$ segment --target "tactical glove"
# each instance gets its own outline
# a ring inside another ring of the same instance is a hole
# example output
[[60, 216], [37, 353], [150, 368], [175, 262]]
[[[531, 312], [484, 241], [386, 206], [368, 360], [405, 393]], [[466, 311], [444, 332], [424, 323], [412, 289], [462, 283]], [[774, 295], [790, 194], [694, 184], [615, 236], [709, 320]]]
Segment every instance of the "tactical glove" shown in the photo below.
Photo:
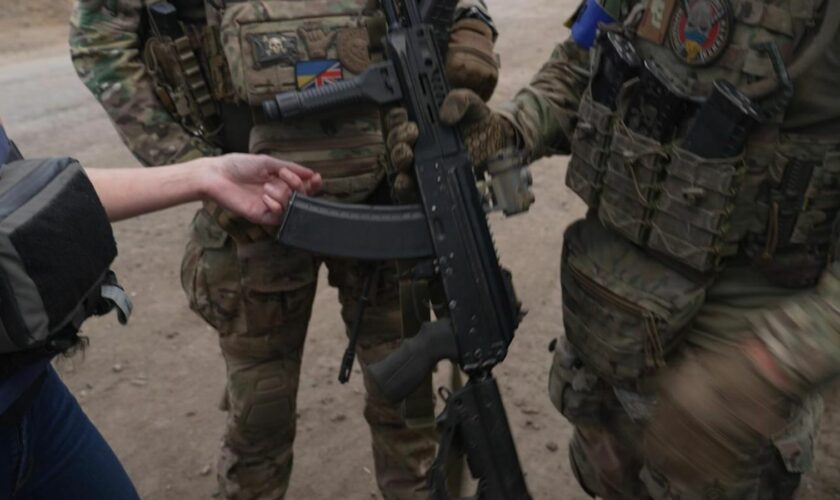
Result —
[[[492, 111], [479, 95], [469, 89], [455, 89], [445, 98], [440, 111], [441, 120], [447, 125], [460, 127], [473, 164], [477, 169], [484, 169], [489, 158], [507, 149], [513, 149], [518, 147], [517, 135], [512, 125], [500, 115]], [[398, 172], [409, 171], [414, 161], [413, 147], [417, 139], [418, 131], [416, 124], [409, 122], [405, 109], [394, 109], [386, 117], [385, 126], [387, 133], [387, 143], [392, 167]]]
[[390, 161], [390, 165], [393, 170], [393, 192], [395, 200], [401, 203], [409, 203], [417, 201], [416, 182], [412, 171], [414, 160], [413, 148], [418, 138], [419, 130], [416, 123], [409, 121], [406, 108], [394, 108], [389, 111], [385, 118], [386, 144]]
[[460, 127], [473, 164], [476, 168], [485, 169], [488, 159], [507, 149], [518, 149], [518, 141], [516, 132], [510, 122], [494, 111], [482, 100], [480, 96], [468, 89], [455, 89], [448, 94], [441, 107], [440, 114], [442, 122], [447, 125]]
[[[444, 124], [461, 127], [469, 154], [479, 179], [485, 179], [485, 172], [489, 173], [489, 182], [479, 181], [479, 188], [489, 208], [502, 210], [507, 216], [527, 211], [535, 199], [530, 189], [532, 179], [527, 167], [523, 166], [515, 130], [506, 119], [491, 110], [478, 94], [466, 89], [455, 89], [445, 99], [440, 112], [441, 119]], [[410, 198], [409, 192], [415, 188], [411, 170], [414, 160], [413, 148], [418, 136], [418, 129], [415, 123], [409, 121], [405, 109], [394, 109], [386, 116], [387, 146], [391, 164], [396, 174], [393, 185], [396, 199], [407, 202]]]
[[494, 52], [494, 34], [492, 28], [485, 22], [479, 19], [465, 18], [455, 22], [451, 30], [446, 63], [447, 76], [453, 88], [467, 88], [473, 90], [484, 100], [489, 100], [493, 93], [497, 84], [499, 75], [499, 58]]

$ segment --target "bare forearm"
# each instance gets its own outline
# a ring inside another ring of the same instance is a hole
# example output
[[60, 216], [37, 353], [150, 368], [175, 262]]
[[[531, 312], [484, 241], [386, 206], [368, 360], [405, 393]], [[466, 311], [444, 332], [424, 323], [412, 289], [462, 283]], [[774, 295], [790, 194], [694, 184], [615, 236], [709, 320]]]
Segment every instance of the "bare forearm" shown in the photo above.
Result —
[[200, 159], [181, 164], [150, 169], [138, 168], [114, 169], [87, 169], [86, 171], [111, 221], [117, 221], [200, 199], [206, 192], [208, 177], [214, 172], [209, 159]]

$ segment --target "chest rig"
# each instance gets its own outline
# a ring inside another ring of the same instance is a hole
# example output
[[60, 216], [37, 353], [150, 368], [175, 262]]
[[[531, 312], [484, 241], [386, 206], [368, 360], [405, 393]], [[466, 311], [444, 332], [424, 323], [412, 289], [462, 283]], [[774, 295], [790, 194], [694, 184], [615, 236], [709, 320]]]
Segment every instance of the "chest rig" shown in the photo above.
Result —
[[[784, 76], [821, 24], [822, 0], [706, 0], [680, 1], [648, 0], [637, 24], [602, 36], [594, 53], [591, 83], [582, 100], [566, 183], [596, 212], [601, 223], [635, 244], [693, 274], [712, 276], [736, 256], [746, 257], [768, 271], [768, 275], [787, 286], [813, 286], [825, 263], [831, 225], [839, 209], [837, 161], [840, 141], [785, 131], [784, 111], [798, 104]], [[774, 92], [759, 97], [747, 95], [750, 85], [775, 78], [784, 82]]]
[[[326, 197], [351, 202], [364, 200], [373, 192], [385, 176], [384, 149], [379, 112], [375, 107], [361, 107], [339, 115], [310, 116], [280, 124], [264, 124], [259, 106], [263, 101], [280, 92], [327, 86], [360, 73], [370, 65], [367, 26], [375, 12], [368, 7], [369, 0], [265, 0], [258, 2], [238, 0], [200, 1], [202, 18], [196, 20], [196, 0], [183, 0], [170, 3], [177, 11], [175, 26], [187, 28], [187, 38], [160, 36], [152, 37], [149, 44], [167, 43], [177, 47], [167, 66], [175, 71], [157, 71], [159, 81], [183, 83], [162, 85], [183, 123], [201, 123], [187, 128], [218, 143], [224, 135], [211, 132], [215, 122], [219, 127], [248, 129], [247, 152], [276, 155], [305, 165], [322, 174], [325, 182], [323, 193]], [[248, 110], [233, 119], [212, 120], [212, 110], [224, 110], [226, 105]], [[204, 82], [208, 91], [191, 100], [208, 106], [177, 106], [178, 102], [189, 103], [177, 94], [196, 94]], [[234, 149], [228, 144], [220, 144], [224, 150], [245, 150], [245, 145]], [[191, 56], [198, 58], [198, 65], [188, 64]], [[184, 50], [188, 40], [192, 50]]]
[[[670, 353], [681, 344], [691, 324], [706, 301], [706, 292], [726, 266], [751, 264], [764, 271], [770, 279], [785, 287], [813, 286], [825, 266], [832, 225], [840, 206], [840, 140], [792, 131], [785, 123], [786, 113], [801, 106], [794, 91], [800, 61], [821, 36], [809, 38], [807, 30], [823, 32], [821, 2], [805, 0], [752, 1], [738, 0], [647, 1], [641, 15], [626, 23], [605, 28], [594, 49], [590, 82], [581, 100], [566, 182], [589, 206], [587, 218], [572, 225], [565, 234], [561, 274], [565, 335], [585, 366], [611, 384], [636, 391], [647, 374], [665, 365]], [[754, 92], [771, 82], [770, 92]]]

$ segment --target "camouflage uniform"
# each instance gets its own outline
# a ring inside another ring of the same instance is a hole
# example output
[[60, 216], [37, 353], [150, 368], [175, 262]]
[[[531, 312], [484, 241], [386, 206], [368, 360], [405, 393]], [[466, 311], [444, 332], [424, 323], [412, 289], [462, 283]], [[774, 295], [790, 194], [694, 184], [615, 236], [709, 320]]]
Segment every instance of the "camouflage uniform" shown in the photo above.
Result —
[[[749, 338], [761, 338], [791, 376], [812, 388], [837, 373], [840, 359], [840, 315], [836, 309], [840, 264], [826, 265], [840, 199], [835, 187], [838, 180], [840, 105], [834, 89], [840, 84], [840, 34], [835, 33], [831, 44], [805, 73], [794, 80], [795, 92], [786, 109], [778, 92], [757, 100], [770, 116], [749, 134], [744, 154], [712, 161], [686, 151], [686, 123], [674, 124], [675, 137], [661, 141], [634, 131], [633, 103], [643, 83], [628, 84], [618, 93], [618, 105], [611, 109], [594, 100], [592, 77], [599, 72], [605, 37], [588, 51], [572, 38], [560, 45], [529, 85], [497, 110], [515, 129], [522, 146], [533, 157], [571, 153], [566, 182], [589, 206], [588, 216], [567, 229], [561, 266], [565, 336], [556, 345], [549, 381], [552, 402], [576, 427], [569, 454], [578, 481], [590, 495], [613, 499], [750, 499], [793, 498], [802, 474], [810, 468], [822, 400], [803, 395], [788, 416], [788, 426], [757, 452], [728, 444], [745, 465], [724, 482], [713, 470], [692, 481], [702, 487], [683, 488], [657, 469], [654, 458], [643, 454], [642, 440], [646, 423], [679, 360], [730, 350]], [[600, 1], [619, 22], [607, 30], [626, 36], [643, 61], [655, 61], [687, 95], [706, 97], [720, 78], [743, 87], [774, 74], [770, 60], [753, 43], [774, 41], [789, 66], [808, 48], [826, 7], [822, 1], [697, 0], [686, 2], [655, 0], [635, 1]], [[796, 189], [788, 181], [805, 163], [811, 168]], [[656, 116], [668, 105], [662, 101], [645, 110]], [[713, 13], [705, 25], [693, 15]], [[725, 408], [714, 407], [707, 411], [725, 415]], [[725, 447], [727, 436], [716, 436]], [[689, 459], [693, 450], [681, 450]]]
[[[78, 0], [72, 19], [71, 46], [73, 61], [82, 80], [104, 106], [130, 150], [146, 165], [165, 164], [214, 153], [237, 151], [274, 154], [320, 171], [325, 182], [324, 196], [348, 202], [388, 203], [383, 138], [378, 110], [364, 107], [336, 115], [308, 118], [281, 125], [261, 123], [255, 107], [275, 93], [315, 85], [361, 72], [370, 62], [365, 24], [377, 14], [365, 0], [225, 2], [223, 11], [202, 0], [173, 1], [188, 28], [189, 48], [198, 53], [206, 85], [199, 90], [215, 102], [202, 116], [195, 116], [195, 104], [179, 95], [164, 67], [173, 53], [150, 48], [148, 5], [155, 2], [143, 0]], [[330, 285], [338, 289], [343, 320], [350, 326], [368, 269], [354, 261], [324, 258], [274, 245], [263, 228], [251, 226], [208, 204], [196, 214], [182, 267], [182, 282], [192, 308], [219, 332], [228, 378], [223, 405], [229, 415], [218, 474], [224, 495], [238, 499], [276, 499], [285, 496], [291, 471], [301, 357], [321, 263], [328, 268]], [[432, 427], [407, 428], [398, 406], [387, 402], [368, 379], [366, 367], [397, 347], [402, 336], [397, 279], [393, 265], [386, 265], [373, 285], [372, 302], [367, 309], [357, 348], [368, 392], [364, 415], [371, 428], [377, 480], [386, 499], [424, 498], [425, 476], [435, 452], [436, 436]], [[481, 0], [460, 1], [457, 16], [469, 7], [484, 10]]]

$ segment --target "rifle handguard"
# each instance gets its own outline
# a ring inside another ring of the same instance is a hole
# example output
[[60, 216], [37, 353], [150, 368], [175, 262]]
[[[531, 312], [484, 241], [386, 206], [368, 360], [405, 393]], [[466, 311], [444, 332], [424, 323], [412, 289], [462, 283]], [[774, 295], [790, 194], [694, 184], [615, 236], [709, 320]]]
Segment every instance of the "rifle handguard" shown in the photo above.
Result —
[[369, 371], [376, 384], [388, 400], [394, 403], [400, 402], [414, 391], [440, 360], [447, 358], [456, 359], [458, 354], [456, 339], [449, 320], [443, 319], [438, 321], [424, 323], [416, 336], [404, 340], [398, 349], [382, 360], [369, 366]]

